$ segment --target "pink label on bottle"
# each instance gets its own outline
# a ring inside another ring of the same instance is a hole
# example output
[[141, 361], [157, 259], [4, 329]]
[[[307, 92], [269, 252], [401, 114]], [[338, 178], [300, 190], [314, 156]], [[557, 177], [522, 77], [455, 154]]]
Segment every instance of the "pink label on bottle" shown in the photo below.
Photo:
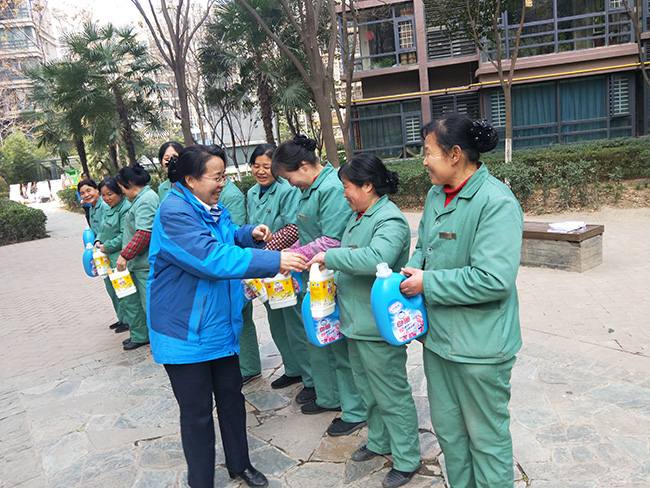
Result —
[[390, 316], [393, 334], [399, 343], [406, 342], [416, 337], [422, 333], [424, 329], [424, 323], [423, 314], [419, 311], [406, 308], [398, 300], [388, 306]]

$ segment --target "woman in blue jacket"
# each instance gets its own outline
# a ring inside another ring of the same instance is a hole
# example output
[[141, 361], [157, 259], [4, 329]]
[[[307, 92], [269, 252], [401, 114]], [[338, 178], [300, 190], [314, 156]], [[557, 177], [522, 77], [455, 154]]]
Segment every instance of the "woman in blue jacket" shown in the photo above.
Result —
[[177, 160], [170, 163], [168, 173], [173, 186], [155, 217], [149, 253], [150, 271], [148, 282], [148, 322], [152, 352], [155, 361], [164, 365], [180, 408], [182, 445], [188, 466], [188, 483], [193, 488], [210, 488], [214, 487], [215, 437], [212, 412], [214, 395], [225, 457], [230, 477], [243, 479], [249, 486], [268, 486], [267, 478], [252, 466], [249, 459], [246, 432], [246, 415], [238, 357], [242, 320], [243, 297], [240, 279], [274, 276], [277, 272], [304, 270], [305, 260], [300, 254], [258, 250], [271, 235], [267, 226], [237, 226], [233, 223], [229, 211], [218, 201], [225, 182], [225, 152], [217, 146], [192, 146], [182, 150]]

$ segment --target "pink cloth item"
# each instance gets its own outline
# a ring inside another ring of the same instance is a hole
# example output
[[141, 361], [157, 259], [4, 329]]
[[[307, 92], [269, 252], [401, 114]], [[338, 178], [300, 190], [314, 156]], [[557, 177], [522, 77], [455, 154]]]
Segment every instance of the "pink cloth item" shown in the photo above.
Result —
[[317, 253], [333, 248], [339, 248], [341, 245], [340, 241], [326, 236], [322, 236], [308, 244], [301, 246], [299, 241], [297, 241], [291, 246], [290, 250], [303, 255], [307, 260], [311, 260]]

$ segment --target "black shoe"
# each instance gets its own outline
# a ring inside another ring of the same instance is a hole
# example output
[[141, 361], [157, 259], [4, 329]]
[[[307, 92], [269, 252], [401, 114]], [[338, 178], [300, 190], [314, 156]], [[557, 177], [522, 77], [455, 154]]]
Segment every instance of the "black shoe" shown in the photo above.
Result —
[[271, 384], [272, 389], [281, 389], [302, 381], [301, 376], [291, 377], [284, 374], [281, 377], [275, 380]]
[[259, 471], [253, 467], [251, 465], [243, 471], [238, 473], [228, 470], [229, 475], [231, 479], [235, 479], [238, 477], [244, 481], [249, 487], [264, 487], [268, 486], [268, 481], [266, 477]]
[[131, 341], [127, 342], [129, 343], [124, 344], [123, 349], [126, 350], [131, 350], [136, 349], [142, 346], [149, 344], [149, 341], [142, 343], [135, 342]]
[[244, 384], [246, 384], [256, 378], [261, 377], [261, 373], [256, 373], [258, 374], [250, 375], [246, 375], [242, 376], [243, 385]]
[[132, 339], [128, 338], [122, 341], [123, 346], [124, 345], [125, 345], [131, 342], [131, 340]]
[[353, 422], [347, 422], [339, 418], [335, 418], [330, 425], [327, 430], [327, 434], [331, 436], [339, 436], [348, 435], [358, 430], [367, 425], [367, 421]]
[[127, 324], [122, 323], [122, 324], [118, 326], [114, 329], [115, 333], [119, 333], [124, 332], [129, 330], [129, 325]]
[[367, 446], [362, 446], [352, 453], [351, 460], [361, 462], [369, 460], [381, 455], [381, 454], [375, 452], [367, 448]]
[[317, 404], [315, 400], [305, 404], [301, 408], [301, 412], [308, 415], [312, 414], [316, 414], [329, 411], [341, 411], [341, 407], [330, 408], [326, 408], [321, 406]]
[[115, 329], [121, 325], [123, 325], [122, 322], [118, 321], [109, 326], [109, 329]]
[[295, 399], [298, 404], [305, 404], [311, 401], [315, 401], [317, 397], [314, 387], [304, 387], [297, 395]]
[[393, 468], [387, 474], [384, 479], [382, 483], [382, 488], [395, 488], [407, 484], [413, 477], [417, 470], [410, 472], [405, 472], [397, 470]]

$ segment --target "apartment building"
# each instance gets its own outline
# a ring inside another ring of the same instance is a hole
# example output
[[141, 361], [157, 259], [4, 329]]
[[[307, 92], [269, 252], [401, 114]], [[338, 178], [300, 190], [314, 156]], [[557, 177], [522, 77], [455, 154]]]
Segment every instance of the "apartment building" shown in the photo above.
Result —
[[[643, 81], [632, 22], [625, 10], [625, 1], [632, 7], [634, 0], [528, 0], [512, 91], [513, 147], [518, 148], [647, 134], [650, 121], [650, 97], [648, 87]], [[362, 84], [362, 98], [355, 100], [352, 117], [351, 136], [355, 152], [372, 152], [382, 157], [402, 157], [422, 154], [421, 125], [448, 112], [466, 113], [475, 118], [484, 117], [505, 134], [505, 104], [496, 69], [479, 51], [470, 36], [456, 31], [451, 37], [440, 27], [427, 22], [431, 15], [422, 0], [364, 0], [355, 2], [360, 14], [357, 32], [347, 25], [347, 36], [358, 36], [354, 79]], [[505, 60], [511, 56], [521, 12], [503, 12]], [[650, 61], [650, 1], [642, 0], [641, 33], [645, 62]]]
[[51, 60], [57, 57], [57, 45], [55, 36], [53, 32], [46, 0], [4, 0], [0, 8], [0, 133], [4, 135], [19, 113], [26, 107], [27, 101], [26, 94], [30, 86], [29, 81], [23, 71], [42, 62]]

